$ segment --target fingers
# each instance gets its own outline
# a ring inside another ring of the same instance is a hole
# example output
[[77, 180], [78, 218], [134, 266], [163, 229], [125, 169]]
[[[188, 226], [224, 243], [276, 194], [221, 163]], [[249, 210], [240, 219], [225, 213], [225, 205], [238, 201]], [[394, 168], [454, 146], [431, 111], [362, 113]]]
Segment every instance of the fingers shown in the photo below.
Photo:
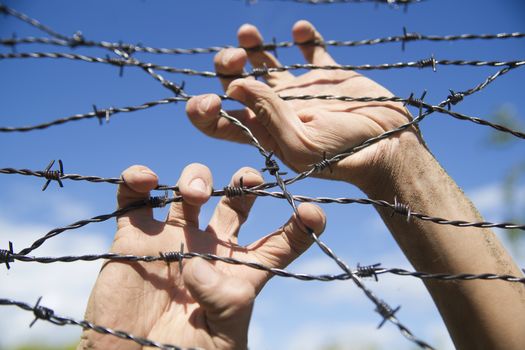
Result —
[[[255, 26], [249, 24], [245, 24], [238, 30], [238, 40], [240, 46], [247, 49], [248, 57], [252, 66], [256, 68], [265, 68], [263, 67], [274, 68], [282, 66], [277, 59], [271, 54], [265, 51], [257, 50], [250, 50], [250, 48], [257, 48], [264, 44], [261, 34]], [[286, 71], [282, 72], [275, 72], [265, 75], [265, 79], [269, 85], [273, 87], [278, 84], [285, 83], [295, 77], [292, 74]]]
[[269, 134], [280, 144], [294, 144], [298, 145], [302, 142], [297, 138], [299, 134], [303, 132], [304, 127], [298, 118], [294, 110], [284, 101], [269, 87], [265, 84], [254, 80], [239, 79], [231, 83], [227, 91], [227, 95], [239, 101], [248, 107], [254, 112], [259, 123], [266, 128]]
[[[248, 250], [252, 250], [260, 261], [266, 265], [275, 268], [284, 268], [309, 248], [314, 242], [308, 231], [312, 230], [318, 237], [324, 230], [326, 222], [326, 218], [322, 210], [318, 206], [308, 203], [303, 203], [297, 207], [301, 220], [294, 214], [288, 222], [278, 231], [248, 246]], [[271, 276], [267, 273], [262, 273], [256, 277], [254, 282], [257, 289], [261, 289], [263, 285]]]
[[171, 204], [166, 223], [172, 225], [182, 227], [193, 227], [198, 228], [199, 224], [199, 215], [201, 206], [210, 198], [212, 187], [212, 176], [210, 171], [206, 166], [195, 163], [187, 166], [183, 171], [178, 182], [179, 191], [183, 198], [182, 202], [175, 202]]
[[[158, 184], [158, 176], [148, 168], [141, 165], [135, 165], [126, 169], [121, 176], [124, 182], [123, 184], [119, 184], [117, 194], [118, 207], [123, 208], [139, 201], [149, 198], [151, 190], [155, 188]], [[145, 206], [143, 208], [132, 210], [118, 217], [117, 222], [118, 228], [120, 229], [128, 225], [133, 225], [138, 226], [153, 219], [152, 208]]]
[[221, 274], [210, 262], [197, 258], [185, 263], [182, 274], [185, 285], [194, 299], [205, 311], [209, 332], [212, 337], [218, 337], [225, 342], [225, 348], [247, 349], [247, 333], [255, 296], [255, 291], [253, 287], [247, 280]]
[[[244, 49], [236, 48], [228, 48], [221, 51], [215, 55], [214, 60], [215, 69], [217, 73], [224, 75], [231, 75], [233, 76], [242, 74], [247, 61], [247, 54]], [[229, 84], [236, 78], [229, 78], [221, 77], [220, 80], [224, 90], [228, 89]]]
[[[241, 225], [245, 222], [252, 207], [257, 197], [248, 195], [242, 195], [242, 196], [230, 198], [226, 196], [222, 197], [216, 208], [208, 226], [207, 231], [215, 233], [218, 238], [223, 241], [228, 241], [233, 243], [237, 243], [237, 238]], [[243, 186], [250, 187], [263, 183], [263, 178], [257, 170], [251, 168], [245, 167], [236, 172], [232, 178], [229, 186], [238, 187], [241, 185], [241, 177]]]
[[[313, 25], [307, 21], [301, 20], [296, 22], [292, 30], [294, 41], [299, 44], [313, 42], [323, 42], [323, 38]], [[336, 63], [326, 50], [325, 46], [315, 45], [299, 45], [300, 48], [307, 62], [316, 65], [335, 65]]]
[[[224, 118], [219, 117], [219, 112], [221, 108], [221, 99], [216, 95], [208, 94], [191, 98], [186, 105], [186, 111], [192, 124], [207, 135], [213, 137], [241, 143], [247, 143], [250, 141], [248, 137], [240, 131], [240, 129]], [[249, 124], [251, 117], [246, 109], [237, 111], [228, 111], [229, 114], [241, 121], [245, 125]], [[256, 132], [254, 129], [252, 132]]]

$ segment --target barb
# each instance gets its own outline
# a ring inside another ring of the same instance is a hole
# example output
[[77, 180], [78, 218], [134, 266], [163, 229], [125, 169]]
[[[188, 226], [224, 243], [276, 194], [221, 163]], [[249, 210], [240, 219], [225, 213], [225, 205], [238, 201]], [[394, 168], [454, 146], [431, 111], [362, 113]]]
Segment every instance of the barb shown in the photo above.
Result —
[[31, 326], [38, 320], [43, 320], [59, 326], [73, 325], [92, 330], [98, 333], [109, 335], [122, 339], [130, 340], [140, 345], [153, 347], [164, 350], [198, 350], [198, 348], [184, 348], [169, 344], [164, 344], [145, 338], [133, 335], [124, 331], [116, 330], [98, 325], [95, 324], [86, 320], [78, 320], [68, 317], [57, 315], [54, 310], [40, 305], [41, 297], [40, 297], [34, 306], [23, 302], [11, 300], [11, 299], [0, 298], [0, 305], [7, 306], [15, 306], [23, 310], [32, 312], [34, 314], [35, 318], [30, 325]]
[[64, 174], [62, 161], [60, 159], [58, 160], [59, 166], [59, 170], [51, 170], [51, 169], [55, 162], [55, 160], [52, 160], [48, 165], [45, 170], [41, 172], [42, 176], [43, 177], [47, 180], [42, 189], [42, 192], [46, 190], [51, 181], [55, 181], [58, 182], [59, 186], [63, 188], [63, 184], [61, 180], [61, 179]]
[[8, 250], [2, 249], [0, 249], [0, 264], [5, 264], [7, 269], [9, 270], [10, 268], [10, 263], [14, 262], [15, 259], [13, 257], [14, 253], [13, 248], [13, 243], [9, 241], [9, 248]]

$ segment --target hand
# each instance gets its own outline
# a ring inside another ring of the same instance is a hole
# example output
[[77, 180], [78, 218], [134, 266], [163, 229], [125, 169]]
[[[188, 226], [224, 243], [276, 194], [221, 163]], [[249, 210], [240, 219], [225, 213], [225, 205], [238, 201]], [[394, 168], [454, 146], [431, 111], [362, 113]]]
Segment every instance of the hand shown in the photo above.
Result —
[[[333, 156], [409, 121], [410, 115], [400, 103], [384, 102], [353, 103], [337, 101], [312, 100], [306, 101], [300, 100], [284, 101], [278, 96], [327, 94], [366, 97], [393, 96], [390, 92], [376, 83], [353, 71], [341, 71], [315, 70], [296, 77], [289, 72], [275, 72], [265, 76], [266, 84], [250, 79], [220, 79], [226, 94], [246, 105], [247, 109], [228, 112], [251, 129], [266, 150], [275, 152], [279, 158], [295, 171], [304, 171], [323, 159], [323, 153]], [[333, 173], [326, 169], [319, 176], [348, 181], [364, 187], [363, 178], [373, 182], [374, 174], [395, 161], [391, 158], [397, 151], [399, 134], [373, 145], [332, 166]], [[250, 140], [235, 126], [217, 115], [222, 104], [217, 95], [203, 95], [191, 99], [187, 105], [187, 112], [193, 124], [207, 135], [236, 142], [246, 143]], [[216, 71], [228, 75], [237, 75], [243, 72], [247, 60], [255, 67], [277, 67], [281, 65], [274, 56], [267, 52], [238, 49], [224, 49], [215, 56]], [[300, 48], [307, 62], [316, 65], [337, 65], [324, 47], [304, 45]], [[322, 37], [308, 21], [298, 21], [293, 28], [294, 41], [300, 43], [316, 40], [321, 41]], [[237, 33], [240, 47], [256, 47], [262, 45], [263, 39], [255, 26], [243, 25]], [[417, 141], [416, 129], [411, 129], [404, 135]]]
[[[246, 349], [248, 327], [255, 297], [272, 276], [268, 273], [240, 265], [232, 265], [219, 262], [212, 263], [198, 258], [183, 261], [182, 274], [176, 262], [169, 265], [163, 261], [144, 263], [119, 262], [111, 261], [104, 264], [90, 297], [85, 319], [97, 324], [161, 342], [182, 346], [202, 347], [208, 349]], [[166, 221], [155, 221], [150, 207], [132, 211], [118, 218], [118, 226], [111, 252], [123, 254], [159, 256], [159, 252], [178, 251], [182, 242], [186, 252], [210, 253], [283, 269], [310, 246], [312, 241], [295, 216], [275, 232], [245, 247], [237, 245], [238, 230], [246, 219], [255, 199], [252, 195], [233, 198], [222, 197], [207, 228], [202, 232], [199, 228], [199, 212], [202, 205], [209, 199], [212, 188], [212, 177], [208, 167], [193, 163], [184, 169], [178, 183], [184, 202], [172, 203]], [[125, 184], [119, 186], [118, 197], [119, 207], [124, 207], [134, 202], [149, 198], [149, 191], [157, 186], [157, 176], [145, 166], [132, 166], [122, 173]], [[103, 335], [87, 330], [83, 334], [79, 349], [143, 349], [140, 345], [108, 335]], [[325, 216], [317, 206], [305, 204], [299, 206], [301, 220], [318, 234], [324, 230]], [[250, 168], [242, 168], [232, 178], [231, 186], [239, 186], [241, 177], [245, 186], [255, 186], [263, 182], [259, 172]]]

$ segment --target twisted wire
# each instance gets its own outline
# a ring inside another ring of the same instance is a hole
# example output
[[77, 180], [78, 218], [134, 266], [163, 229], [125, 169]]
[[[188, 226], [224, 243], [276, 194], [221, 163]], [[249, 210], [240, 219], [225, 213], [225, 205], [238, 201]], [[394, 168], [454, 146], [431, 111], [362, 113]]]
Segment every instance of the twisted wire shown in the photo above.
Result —
[[4, 14], [12, 16], [40, 30], [58, 39], [64, 40], [68, 40], [68, 37], [57, 32], [48, 26], [43, 24], [37, 20], [30, 17], [25, 14], [20, 12], [1, 3], [0, 4], [0, 13], [4, 13]]
[[[477, 274], [462, 273], [460, 274], [438, 273], [432, 273], [416, 271], [410, 271], [405, 269], [380, 267], [379, 264], [368, 266], [359, 266], [352, 272], [357, 276], [365, 278], [385, 274], [394, 274], [399, 276], [410, 277], [421, 279], [430, 279], [443, 281], [462, 280], [466, 281], [473, 280], [500, 280], [513, 283], [525, 283], [525, 277], [521, 277], [504, 274], [487, 273]], [[178, 253], [174, 260], [199, 258], [211, 261], [218, 261], [229, 264], [238, 265], [242, 265], [267, 272], [280, 277], [297, 279], [303, 281], [316, 281], [327, 282], [339, 280], [346, 280], [350, 279], [350, 275], [345, 273], [341, 274], [317, 274], [297, 273], [277, 268], [270, 267], [256, 262], [246, 261], [229, 257], [219, 256], [215, 254], [207, 253], [188, 252], [182, 253]], [[82, 261], [87, 262], [102, 260], [106, 260], [118, 262], [142, 262], [147, 263], [165, 261], [165, 254], [170, 253], [168, 252], [162, 255], [154, 256], [146, 255], [140, 256], [128, 254], [107, 253], [105, 254], [90, 254], [75, 256], [45, 257], [39, 257], [16, 254], [10, 254], [10, 261], [28, 262], [45, 264], [58, 263], [70, 263]]]
[[139, 105], [122, 107], [112, 107], [105, 109], [101, 109], [91, 112], [81, 114], [77, 114], [47, 122], [29, 126], [13, 127], [0, 127], [0, 132], [25, 132], [44, 129], [48, 128], [52, 126], [59, 125], [70, 122], [82, 120], [86, 119], [99, 118], [108, 114], [113, 115], [120, 113], [126, 113], [139, 111], [160, 105], [175, 103], [182, 101], [187, 101], [187, 99], [182, 97], [174, 96], [144, 103]]
[[[438, 224], [462, 227], [492, 228], [525, 230], [525, 224], [519, 224], [507, 222], [497, 223], [484, 221], [476, 222], [472, 222], [461, 220], [452, 220], [429, 215], [415, 211], [410, 211], [411, 216], [425, 221], [429, 221]], [[293, 195], [292, 197], [295, 201], [316, 203], [323, 204], [354, 204], [371, 205], [388, 208], [400, 214], [403, 214], [396, 205], [385, 200], [381, 200], [366, 198], [350, 198], [310, 197], [302, 195]], [[211, 196], [215, 197], [222, 196], [227, 196], [234, 192], [237, 196], [242, 195], [252, 195], [260, 197], [270, 197], [278, 199], [288, 199], [283, 192], [272, 192], [260, 189], [261, 185], [251, 187], [238, 187], [226, 186], [221, 190], [213, 190]], [[63, 174], [60, 178], [61, 180], [86, 181], [96, 183], [100, 183], [121, 184], [125, 182], [120, 178], [107, 178], [96, 176], [87, 176], [76, 174]], [[28, 169], [0, 168], [0, 174], [14, 174], [26, 176], [44, 177], [42, 171], [36, 171]], [[160, 185], [154, 189], [161, 191], [172, 190], [178, 193], [178, 186]], [[173, 201], [183, 201], [181, 196], [174, 196]], [[261, 186], [271, 188], [272, 183], [265, 183]], [[138, 208], [136, 203], [133, 208]]]
[[[18, 254], [26, 255], [38, 248], [43, 244], [49, 239], [54, 237], [66, 231], [80, 228], [92, 223], [104, 222], [112, 218], [120, 216], [131, 211], [151, 204], [149, 199], [146, 200], [138, 201], [137, 202], [108, 214], [99, 215], [91, 218], [77, 221], [69, 225], [63, 227], [59, 227], [51, 230], [44, 235], [40, 238], [36, 240], [28, 247], [21, 250]], [[173, 198], [169, 198], [171, 199], [166, 199], [165, 204], [168, 204], [181, 199]]]
[[45, 58], [54, 59], [61, 59], [78, 60], [91, 63], [97, 63], [108, 64], [119, 67], [130, 66], [142, 67], [144, 70], [149, 68], [165, 72], [204, 77], [209, 78], [235, 78], [258, 77], [277, 72], [301, 70], [329, 70], [357, 71], [380, 70], [411, 68], [418, 68], [433, 67], [441, 65], [447, 66], [498, 67], [509, 66], [517, 67], [525, 65], [525, 60], [499, 61], [469, 60], [450, 60], [424, 59], [417, 61], [390, 63], [379, 64], [373, 65], [369, 64], [359, 65], [329, 65], [297, 64], [285, 65], [277, 67], [267, 68], [256, 68], [249, 72], [235, 75], [218, 73], [210, 71], [203, 71], [186, 68], [179, 68], [140, 61], [135, 58], [124, 59], [120, 58], [105, 58], [90, 56], [80, 54], [53, 52], [24, 52], [22, 53], [6, 53], [0, 54], [0, 60], [7, 59], [41, 59]]
[[0, 39], [0, 45], [12, 47], [22, 44], [40, 44], [60, 46], [73, 48], [80, 47], [95, 47], [112, 50], [118, 49], [127, 52], [141, 52], [153, 54], [205, 54], [216, 53], [224, 49], [231, 48], [242, 48], [248, 51], [272, 51], [278, 49], [305, 46], [321, 46], [348, 47], [367, 46], [388, 43], [403, 43], [417, 41], [430, 41], [434, 42], [468, 40], [490, 40], [517, 39], [525, 37], [525, 33], [518, 32], [489, 34], [480, 34], [436, 35], [426, 35], [413, 32], [406, 32], [402, 35], [394, 36], [389, 36], [380, 38], [357, 40], [326, 40], [322, 41], [314, 40], [302, 43], [289, 41], [284, 41], [273, 43], [267, 43], [254, 47], [247, 47], [228, 45], [194, 48], [160, 48], [127, 43], [87, 40], [83, 37], [76, 36], [71, 38], [63, 39], [43, 37], [34, 37], [32, 36], [20, 38], [15, 37], [11, 38], [4, 38]]
[[39, 305], [40, 299], [35, 306], [22, 302], [4, 298], [0, 298], [0, 305], [5, 305], [15, 306], [23, 310], [32, 312], [35, 316], [35, 320], [44, 320], [56, 325], [62, 326], [69, 325], [75, 325], [83, 328], [84, 329], [89, 329], [101, 334], [111, 335], [118, 338], [132, 341], [140, 345], [145, 346], [153, 347], [164, 350], [198, 350], [198, 348], [184, 348], [169, 344], [164, 344], [142, 337], [136, 336], [121, 330], [116, 330], [95, 324], [86, 320], [78, 320], [68, 317], [56, 315], [54, 310]]
[[[468, 121], [481, 125], [490, 127], [502, 132], [508, 133], [516, 137], [525, 139], [525, 132], [512, 129], [506, 126], [488, 121], [481, 118], [469, 116], [440, 106], [414, 100], [410, 98], [404, 98], [396, 96], [388, 97], [359, 97], [331, 95], [305, 95], [289, 96], [285, 95], [279, 97], [285, 101], [300, 100], [335, 100], [345, 102], [399, 102], [437, 112], [449, 115], [457, 119]], [[183, 102], [188, 100], [195, 95], [186, 95], [185, 97], [179, 96], [170, 97], [154, 101], [146, 102], [140, 105], [123, 107], [112, 107], [82, 114], [77, 114], [47, 122], [30, 126], [14, 127], [0, 127], [0, 132], [26, 132], [36, 130], [40, 130], [70, 122], [88, 119], [97, 118], [108, 113], [112, 115], [122, 112], [133, 112], [143, 110], [160, 105]], [[249, 138], [253, 141], [253, 134], [246, 128], [239, 125], [226, 111], [222, 110], [219, 114], [227, 119], [231, 119], [233, 123], [242, 128]], [[451, 95], [449, 103], [453, 104], [457, 104], [459, 98], [463, 99], [464, 93], [455, 93], [455, 95]], [[230, 100], [232, 99], [224, 95], [218, 96], [224, 100]]]

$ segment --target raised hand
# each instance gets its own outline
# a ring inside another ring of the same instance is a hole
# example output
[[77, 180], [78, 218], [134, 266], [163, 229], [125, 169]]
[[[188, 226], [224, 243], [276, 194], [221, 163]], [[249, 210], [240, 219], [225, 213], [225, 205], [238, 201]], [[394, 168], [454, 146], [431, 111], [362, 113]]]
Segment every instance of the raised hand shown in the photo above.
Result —
[[[266, 84], [251, 78], [234, 80], [227, 78], [220, 79], [227, 95], [241, 102], [249, 108], [228, 112], [250, 128], [254, 134], [265, 148], [276, 153], [287, 165], [296, 171], [303, 171], [322, 160], [325, 152], [327, 157], [333, 156], [409, 121], [410, 115], [402, 104], [390, 102], [350, 102], [315, 100], [299, 100], [283, 101], [279, 96], [304, 95], [341, 95], [357, 97], [367, 97], [393, 96], [390, 92], [378, 84], [355, 72], [338, 70], [315, 70], [296, 77], [289, 72], [273, 72], [264, 76]], [[331, 170], [325, 170], [320, 176], [349, 181], [364, 186], [363, 179], [371, 179], [389, 163], [399, 144], [397, 136], [381, 141], [334, 165]], [[238, 128], [219, 116], [221, 102], [218, 96], [209, 94], [192, 98], [187, 105], [187, 112], [193, 124], [207, 135], [236, 142], [247, 143], [248, 139]], [[216, 72], [228, 75], [237, 75], [243, 72], [248, 59], [253, 67], [261, 68], [266, 67], [271, 68], [281, 66], [276, 58], [268, 52], [242, 49], [226, 49], [216, 54], [215, 61]], [[323, 46], [299, 45], [307, 62], [316, 65], [337, 65]], [[322, 37], [308, 21], [298, 21], [293, 28], [293, 38], [296, 43], [322, 41]], [[237, 33], [240, 47], [251, 48], [262, 45], [263, 39], [257, 28], [251, 25], [243, 25]], [[399, 135], [420, 142], [415, 128]]]
[[[210, 349], [246, 349], [248, 327], [255, 297], [271, 277], [269, 273], [240, 265], [231, 265], [220, 262], [211, 263], [199, 258], [183, 261], [182, 273], [177, 263], [155, 262], [105, 262], [91, 295], [86, 313], [86, 319], [97, 324], [161, 342], [180, 346]], [[212, 189], [212, 177], [208, 168], [199, 164], [192, 164], [184, 169], [178, 183], [183, 202], [172, 203], [166, 221], [155, 221], [151, 207], [135, 210], [118, 218], [118, 228], [110, 252], [137, 255], [159, 255], [159, 252], [178, 251], [183, 242], [186, 252], [211, 253], [283, 269], [313, 243], [295, 216], [275, 232], [260, 239], [245, 247], [238, 245], [237, 239], [241, 226], [247, 218], [255, 198], [248, 196], [221, 199], [206, 229], [199, 230], [199, 214], [201, 206], [209, 199]], [[125, 184], [119, 186], [118, 197], [119, 208], [150, 197], [149, 191], [157, 186], [157, 176], [145, 166], [132, 166], [122, 173]], [[143, 349], [138, 344], [85, 330], [78, 349]], [[319, 234], [324, 230], [325, 216], [318, 207], [310, 204], [302, 204], [298, 209], [303, 223]], [[245, 186], [255, 186], [263, 182], [259, 172], [250, 168], [242, 168], [232, 178], [231, 186], [239, 186], [241, 177]]]

